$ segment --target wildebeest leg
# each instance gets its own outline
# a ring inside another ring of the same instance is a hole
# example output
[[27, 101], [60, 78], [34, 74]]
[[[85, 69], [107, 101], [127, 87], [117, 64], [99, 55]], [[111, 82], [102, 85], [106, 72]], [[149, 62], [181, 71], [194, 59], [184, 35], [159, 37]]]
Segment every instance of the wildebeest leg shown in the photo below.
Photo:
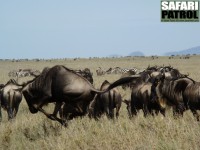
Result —
[[62, 104], [62, 102], [56, 102], [53, 114], [52, 115], [56, 117], [58, 112], [61, 108]]
[[179, 105], [174, 108], [173, 109], [173, 115], [176, 120], [179, 116], [181, 116], [183, 117], [183, 114], [184, 110], [182, 106], [180, 105]]
[[156, 117], [159, 113], [159, 110], [155, 110]]
[[97, 119], [99, 118], [101, 114], [100, 115], [100, 110], [97, 109], [99, 108], [95, 108], [98, 106], [95, 106], [93, 111], [95, 120], [99, 120]]
[[148, 109], [148, 113], [152, 115], [153, 116], [154, 116], [154, 112], [151, 106], [152, 105], [148, 105], [147, 107]]
[[109, 102], [110, 100], [109, 104], [110, 102], [109, 107], [109, 118], [114, 119], [114, 111], [113, 100], [110, 98]]
[[176, 107], [173, 107], [173, 115], [174, 119], [177, 119], [177, 112]]
[[0, 91], [0, 123], [2, 120], [2, 113], [1, 109], [2, 105], [2, 95]]
[[2, 117], [1, 104], [1, 99], [0, 101], [0, 122], [2, 121]]
[[119, 114], [120, 106], [117, 104], [116, 107], [116, 117], [118, 120]]
[[7, 108], [8, 120], [11, 120], [13, 117], [13, 112], [12, 108], [8, 107], [10, 108]]
[[14, 111], [13, 115], [14, 114], [13, 118], [14, 116], [15, 118], [18, 111], [19, 105], [18, 105], [16, 106], [15, 107], [13, 111]]
[[144, 118], [145, 116], [146, 118], [149, 113], [148, 108], [146, 104], [144, 104], [143, 106]]
[[60, 110], [60, 116], [62, 120], [71, 120], [76, 117], [78, 116], [82, 116], [85, 115], [85, 112], [82, 112], [79, 107], [75, 105], [76, 106], [65, 103], [64, 105]]
[[12, 91], [9, 91], [8, 94], [8, 101], [7, 110], [8, 116], [8, 120], [10, 120], [14, 117], [13, 112], [14, 106], [13, 108], [14, 103], [13, 105], [14, 101], [13, 103], [14, 99], [14, 95], [16, 94]]
[[193, 114], [193, 115], [197, 120], [198, 122], [199, 120], [199, 115], [197, 111], [195, 110], [197, 109], [191, 108], [190, 109]]
[[109, 113], [109, 107], [107, 105], [104, 109], [104, 111], [106, 114], [108, 118], [110, 118]]
[[38, 110], [42, 112], [50, 119], [55, 121], [55, 120], [62, 124], [62, 125], [66, 126], [65, 121], [57, 117], [52, 115], [52, 114], [47, 113], [46, 111], [41, 108], [38, 108]]
[[131, 106], [131, 115], [134, 116], [132, 115], [136, 116], [137, 115], [137, 111], [134, 105], [134, 107]]
[[115, 109], [111, 108], [109, 110], [109, 117], [112, 119], [114, 119], [114, 110]]
[[160, 112], [165, 118], [165, 109], [161, 109]]

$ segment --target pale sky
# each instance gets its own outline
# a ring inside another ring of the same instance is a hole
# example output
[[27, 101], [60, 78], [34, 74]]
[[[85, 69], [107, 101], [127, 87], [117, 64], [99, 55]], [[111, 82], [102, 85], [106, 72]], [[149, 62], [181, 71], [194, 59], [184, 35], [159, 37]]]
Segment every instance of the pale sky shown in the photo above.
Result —
[[123, 55], [127, 55], [135, 51], [140, 51], [147, 55], [162, 55], [167, 52], [182, 50], [200, 45], [200, 22], [194, 23], [160, 23], [160, 0], [147, 1], [147, 0], [140, 1], [126, 0], [56, 0], [15, 0], [17, 1], [0, 0], [0, 58], [60, 58], [83, 57], [92, 57], [96, 56], [100, 57], [107, 56], [114, 54]]

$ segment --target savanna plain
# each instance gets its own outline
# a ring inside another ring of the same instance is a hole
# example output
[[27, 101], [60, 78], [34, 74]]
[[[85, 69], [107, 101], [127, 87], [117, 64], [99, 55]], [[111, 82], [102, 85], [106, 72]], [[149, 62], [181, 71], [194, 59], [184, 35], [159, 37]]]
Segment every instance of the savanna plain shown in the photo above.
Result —
[[[0, 125], [0, 149], [17, 150], [27, 149], [48, 150], [65, 150], [88, 149], [102, 150], [111, 149], [117, 150], [124, 149], [130, 150], [139, 149], [160, 149], [183, 149], [187, 150], [200, 149], [200, 122], [197, 122], [190, 111], [185, 111], [183, 118], [174, 119], [172, 113], [171, 109], [167, 110], [165, 118], [160, 114], [157, 116], [144, 118], [142, 110], [137, 116], [130, 120], [128, 116], [125, 104], [123, 102], [120, 112], [119, 119], [109, 120], [105, 115], [97, 121], [88, 118], [88, 116], [71, 120], [66, 128], [60, 125], [60, 124], [49, 119], [41, 113], [31, 114], [23, 97], [16, 119], [8, 122], [6, 111], [2, 110], [3, 119]], [[108, 80], [111, 83], [120, 78], [119, 74], [114, 74], [99, 76], [96, 75], [96, 69], [100, 67], [106, 70], [111, 67], [115, 67], [128, 68], [135, 67], [139, 69], [144, 69], [148, 67], [148, 65], [152, 66], [156, 65], [160, 66], [165, 65], [170, 65], [178, 69], [182, 73], [189, 74], [190, 77], [196, 81], [200, 81], [200, 56], [191, 56], [190, 59], [180, 59], [178, 56], [171, 59], [167, 57], [158, 57], [158, 59], [153, 59], [150, 57], [137, 57], [113, 58], [75, 59], [57, 59], [49, 61], [44, 60], [38, 61], [29, 61], [13, 62], [8, 60], [6, 61], [0, 61], [0, 83], [5, 84], [10, 78], [7, 73], [14, 70], [30, 68], [42, 71], [43, 67], [51, 67], [55, 65], [63, 65], [69, 68], [80, 69], [89, 68], [93, 73], [94, 83], [94, 87], [98, 89], [104, 80]], [[123, 98], [124, 99], [129, 99], [131, 94], [130, 89], [124, 90], [120, 87], [118, 87]], [[51, 112], [53, 108], [53, 103], [43, 108], [48, 111]], [[19, 83], [32, 79], [31, 77], [26, 77], [24, 78], [19, 78]]]

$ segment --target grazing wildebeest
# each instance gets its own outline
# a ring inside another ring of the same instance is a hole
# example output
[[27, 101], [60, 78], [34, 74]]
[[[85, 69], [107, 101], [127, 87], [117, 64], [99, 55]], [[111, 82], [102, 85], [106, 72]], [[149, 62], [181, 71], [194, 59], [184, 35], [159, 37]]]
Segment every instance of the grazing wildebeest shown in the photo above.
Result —
[[[66, 105], [66, 113], [70, 115], [70, 118], [73, 118], [77, 116], [81, 116], [86, 115], [89, 104], [93, 99], [96, 93], [101, 93], [106, 92], [111, 89], [121, 84], [122, 81], [125, 82], [124, 80], [128, 81], [133, 79], [138, 78], [137, 76], [129, 78], [122, 79], [115, 82], [109, 86], [107, 90], [103, 91], [96, 90], [91, 84], [90, 82], [80, 75], [69, 69], [60, 65], [58, 65], [44, 71], [38, 76], [32, 80], [25, 83], [22, 92], [28, 105], [29, 109], [31, 113], [36, 113], [39, 111], [45, 114], [49, 118], [57, 121], [63, 124], [63, 120], [56, 116], [58, 111], [61, 107], [64, 101]], [[46, 104], [51, 103], [56, 102], [53, 114], [47, 113], [42, 107]]]
[[97, 76], [105, 75], [103, 74], [107, 73], [100, 67], [96, 70]]
[[[1, 105], [6, 111], [7, 109], [8, 117], [9, 120], [14, 118], [14, 116], [15, 118], [18, 111], [19, 105], [22, 99], [22, 94], [21, 92], [22, 86], [19, 86], [17, 82], [13, 79], [9, 80], [1, 90]], [[1, 109], [0, 111], [0, 117], [1, 115]]]
[[[91, 103], [89, 107], [89, 116], [92, 117], [96, 118], [96, 119], [100, 117], [101, 115], [105, 113], [109, 118], [114, 119], [114, 110], [116, 107], [116, 118], [118, 118], [119, 114], [120, 106], [121, 108], [122, 99], [121, 95], [117, 89], [118, 88], [114, 88], [109, 91], [105, 93], [95, 96], [94, 100]], [[101, 91], [106, 90], [110, 85], [110, 84], [106, 79], [102, 84], [100, 88]]]

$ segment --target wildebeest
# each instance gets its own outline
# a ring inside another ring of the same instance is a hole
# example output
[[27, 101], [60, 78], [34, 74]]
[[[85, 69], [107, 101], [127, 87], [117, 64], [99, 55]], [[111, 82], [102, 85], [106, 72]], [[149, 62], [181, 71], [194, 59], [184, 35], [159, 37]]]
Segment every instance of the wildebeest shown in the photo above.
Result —
[[194, 81], [187, 77], [183, 77], [175, 79], [167, 79], [163, 74], [163, 76], [160, 80], [156, 88], [156, 91], [158, 98], [160, 106], [164, 108], [168, 105], [173, 106], [175, 107], [173, 111], [174, 111], [174, 116], [175, 114], [179, 114], [183, 115], [183, 113], [186, 109], [186, 105], [187, 105], [183, 98], [183, 94], [186, 89], [186, 88], [189, 84], [193, 84], [194, 82]]
[[105, 75], [103, 74], [107, 73], [100, 67], [96, 70], [97, 76]]
[[[17, 82], [13, 79], [9, 80], [1, 90], [1, 105], [6, 111], [7, 109], [8, 117], [9, 120], [14, 118], [14, 116], [15, 118], [18, 111], [19, 105], [22, 99], [22, 94], [21, 92], [22, 86], [19, 86]], [[0, 112], [0, 117], [1, 115], [1, 110]]]
[[153, 111], [154, 110], [155, 110], [157, 114], [160, 111], [165, 117], [165, 110], [161, 108], [158, 102], [155, 87], [156, 89], [156, 87], [158, 83], [157, 77], [158, 79], [161, 75], [159, 73], [159, 75], [155, 77], [156, 78], [151, 77], [152, 79], [147, 82], [140, 80], [132, 86], [131, 99], [130, 101], [127, 100], [123, 101], [127, 104], [127, 108], [130, 119], [133, 115], [137, 115], [138, 110], [142, 109], [146, 118], [147, 114], [154, 114]]
[[198, 122], [199, 120], [199, 115], [197, 111], [198, 110], [200, 110], [200, 83], [198, 82], [193, 81], [193, 83], [188, 84], [183, 93], [183, 100], [186, 107], [186, 109], [190, 109], [194, 116], [194, 118], [195, 116]]
[[[114, 117], [114, 110], [116, 107], [116, 118], [118, 118], [119, 114], [120, 106], [121, 108], [122, 99], [121, 95], [118, 90], [117, 88], [114, 88], [109, 91], [105, 93], [95, 96], [94, 100], [91, 103], [89, 107], [89, 116], [92, 117], [96, 118], [96, 119], [100, 117], [101, 115], [105, 113], [109, 118], [113, 119]], [[110, 85], [110, 84], [106, 79], [102, 84], [100, 88], [101, 91], [106, 90]]]
[[92, 84], [93, 84], [93, 79], [92, 75], [93, 75], [89, 68], [85, 68], [84, 70], [75, 70], [75, 72], [79, 74], [85, 78]]
[[[102, 93], [107, 91], [121, 84], [121, 80], [130, 80], [130, 78], [122, 79], [115, 82], [109, 86], [107, 90], [103, 91], [96, 90], [91, 84], [91, 83], [80, 75], [69, 69], [60, 65], [58, 65], [44, 71], [38, 76], [32, 80], [22, 85], [24, 86], [22, 92], [28, 105], [29, 109], [31, 113], [36, 113], [39, 111], [45, 114], [49, 119], [56, 120], [62, 124], [64, 120], [61, 119], [56, 116], [58, 111], [61, 107], [62, 103], [64, 102], [66, 106], [66, 110], [65, 112], [69, 114], [71, 119], [77, 116], [82, 116], [86, 114], [89, 104], [93, 99], [96, 93]], [[47, 113], [42, 107], [46, 104], [51, 103], [56, 102], [53, 114]], [[131, 77], [131, 79], [138, 78], [136, 77]]]
[[153, 67], [149, 67], [145, 70], [144, 71], [139, 73], [141, 77], [141, 78], [136, 81], [138, 82], [129, 83], [132, 90], [131, 97], [131, 101], [124, 101], [127, 105], [128, 112], [130, 117], [137, 114], [137, 110], [142, 109], [144, 113], [144, 117], [145, 116], [149, 113], [153, 114], [152, 110], [155, 110], [157, 114], [159, 112], [161, 112], [165, 117], [165, 108], [162, 108], [160, 105], [160, 101], [158, 101], [158, 95], [157, 97], [156, 87], [160, 78], [164, 77], [169, 80], [176, 78], [186, 77], [186, 75], [181, 74], [177, 69], [166, 67], [162, 67], [162, 69], [159, 67], [155, 66]]
[[114, 74], [121, 74], [122, 72], [121, 73], [121, 68], [120, 67], [116, 67], [112, 69], [111, 73]]
[[2, 119], [1, 106], [1, 92], [2, 94], [1, 90], [4, 86], [4, 84], [0, 84], [0, 122]]
[[104, 72], [107, 74], [111, 74], [113, 69], [111, 68], [110, 68]]
[[9, 72], [8, 75], [10, 77], [17, 77], [17, 78], [29, 76], [37, 76], [41, 73], [40, 72], [39, 70], [29, 69], [20, 69], [18, 70], [14, 70]]
[[[121, 68], [117, 67], [114, 68], [110, 67], [109, 69], [104, 72], [107, 74], [120, 74], [121, 72]], [[101, 69], [100, 66], [99, 69]]]

